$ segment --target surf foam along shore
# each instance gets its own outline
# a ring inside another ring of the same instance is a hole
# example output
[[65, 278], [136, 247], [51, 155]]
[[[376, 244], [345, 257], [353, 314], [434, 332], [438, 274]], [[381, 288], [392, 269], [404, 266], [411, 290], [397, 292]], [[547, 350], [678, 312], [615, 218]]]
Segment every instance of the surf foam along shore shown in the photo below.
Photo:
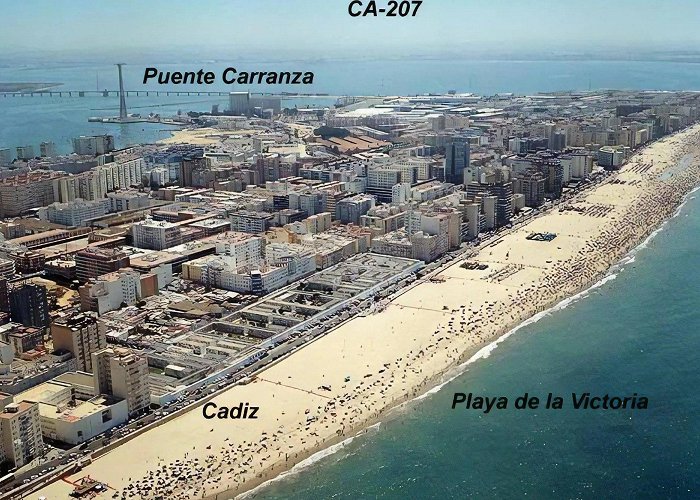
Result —
[[[251, 384], [233, 387], [215, 399], [218, 405], [234, 406], [243, 401], [261, 407], [257, 421], [203, 420], [200, 406], [131, 440], [94, 461], [69, 480], [88, 475], [118, 491], [149, 499], [162, 494], [174, 498], [231, 498], [292, 469], [295, 465], [386, 417], [388, 409], [417, 397], [444, 380], [456, 368], [525, 321], [546, 313], [551, 307], [579, 293], [605, 277], [608, 270], [673, 214], [688, 192], [700, 182], [700, 125], [653, 143], [635, 155], [620, 172], [606, 182], [582, 193], [562, 206], [576, 206], [577, 211], [555, 209], [483, 246], [472, 260], [489, 266], [485, 270], [464, 269], [459, 260], [440, 272], [441, 282], [424, 280], [394, 299], [381, 313], [353, 319], [261, 373]], [[59, 480], [36, 493], [51, 498], [65, 498], [72, 486]], [[558, 235], [552, 242], [530, 241], [525, 237], [533, 232], [552, 232]], [[321, 385], [330, 386], [331, 391], [318, 391]]]
[[365, 434], [370, 430], [378, 428], [382, 422], [376, 422], [376, 423], [364, 429], [357, 432], [356, 434], [326, 448], [316, 452], [295, 465], [289, 470], [281, 473], [281, 474], [265, 482], [259, 484], [255, 487], [240, 494], [235, 499], [242, 500], [248, 498], [254, 498], [255, 494], [269, 485], [305, 470], [322, 460], [341, 451], [361, 435]]
[[521, 323], [493, 341], [481, 348], [466, 361], [445, 373], [439, 384], [408, 402], [417, 402], [437, 393], [448, 384], [463, 374], [470, 365], [482, 359], [487, 359], [498, 346], [526, 326], [535, 323], [557, 311], [562, 310], [588, 296], [598, 288], [616, 279], [619, 272], [623, 271], [626, 266], [635, 262], [637, 252], [648, 247], [649, 243], [663, 230], [668, 222], [680, 214], [687, 201], [691, 199], [693, 194], [700, 190], [700, 185], [687, 193], [682, 202], [671, 217], [667, 219], [638, 245], [625, 255], [620, 261], [613, 265], [603, 277], [592, 285], [584, 290], [563, 300], [555, 305], [535, 315]]
[[[443, 374], [438, 384], [416, 397], [398, 406], [391, 408], [398, 410], [406, 405], [413, 404], [439, 392], [447, 385], [467, 371], [469, 366], [482, 359], [487, 359], [497, 347], [524, 327], [535, 323], [557, 311], [562, 310], [589, 296], [595, 290], [616, 279], [618, 275], [627, 265], [635, 262], [637, 252], [648, 247], [649, 243], [661, 232], [669, 221], [679, 215], [687, 202], [700, 187], [696, 187], [685, 196], [682, 202], [671, 217], [667, 219], [642, 242], [625, 255], [620, 261], [613, 265], [603, 277], [585, 290], [565, 299], [546, 310], [537, 314], [516, 326], [495, 340], [481, 348], [466, 361]], [[295, 465], [292, 469], [256, 486], [252, 489], [238, 495], [235, 499], [240, 500], [248, 498], [254, 498], [255, 494], [274, 483], [306, 470], [313, 465], [343, 450], [360, 435], [364, 434], [361, 429], [353, 436], [319, 451]], [[380, 426], [380, 421], [368, 427], [365, 431]]]

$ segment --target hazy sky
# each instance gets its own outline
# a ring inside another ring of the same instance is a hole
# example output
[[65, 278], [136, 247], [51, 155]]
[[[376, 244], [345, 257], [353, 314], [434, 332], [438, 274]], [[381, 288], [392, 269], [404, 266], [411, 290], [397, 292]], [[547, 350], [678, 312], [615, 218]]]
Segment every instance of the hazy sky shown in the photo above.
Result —
[[[203, 58], [217, 58], [220, 50], [316, 57], [359, 56], [380, 54], [403, 55], [430, 51], [493, 50], [513, 52], [532, 49], [561, 50], [598, 50], [602, 47], [662, 49], [671, 46], [695, 50], [699, 41], [700, 0], [424, 0], [416, 18], [351, 18], [346, 11], [350, 0], [75, 0], [68, 2], [52, 0], [0, 0], [2, 27], [0, 31], [0, 54], [8, 56], [48, 53], [56, 51], [87, 55], [141, 52], [145, 55], [170, 51], [174, 56], [195, 54]], [[387, 0], [378, 0], [385, 6]]]

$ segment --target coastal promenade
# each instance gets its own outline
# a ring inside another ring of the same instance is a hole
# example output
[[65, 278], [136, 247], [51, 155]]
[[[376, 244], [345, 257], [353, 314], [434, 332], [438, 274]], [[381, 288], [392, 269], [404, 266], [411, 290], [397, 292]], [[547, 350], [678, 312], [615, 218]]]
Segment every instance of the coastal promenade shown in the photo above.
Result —
[[[460, 371], [459, 365], [516, 325], [598, 281], [610, 267], [672, 215], [686, 193], [700, 182], [700, 126], [695, 126], [647, 146], [604, 184], [583, 192], [549, 212], [507, 233], [498, 242], [482, 248], [468, 260], [488, 266], [482, 270], [465, 268], [461, 259], [438, 273], [439, 280], [424, 281], [399, 295], [380, 313], [351, 320], [268, 369], [248, 385], [233, 387], [213, 399], [218, 407], [236, 407], [243, 402], [259, 408], [256, 419], [205, 419], [200, 406], [108, 452], [68, 480], [73, 481], [87, 475], [109, 486], [103, 497], [134, 498], [230, 498], [280, 474], [314, 453], [354, 435], [386, 416], [388, 409], [416, 397]], [[73, 486], [59, 480], [36, 493], [34, 497], [67, 498]], [[551, 242], [526, 239], [533, 232], [557, 233]]]

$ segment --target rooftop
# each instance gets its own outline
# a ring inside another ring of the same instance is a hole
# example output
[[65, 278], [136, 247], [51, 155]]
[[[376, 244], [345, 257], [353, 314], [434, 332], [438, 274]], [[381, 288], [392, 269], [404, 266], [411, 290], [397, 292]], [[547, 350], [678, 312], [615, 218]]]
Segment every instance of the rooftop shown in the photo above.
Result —
[[[0, 413], [0, 418], [5, 419], [12, 419], [18, 414], [28, 410], [33, 406], [33, 403], [23, 401], [18, 403], [11, 403], [6, 406], [4, 412]], [[16, 412], [8, 411], [6, 410], [10, 409], [16, 408], [17, 410]]]

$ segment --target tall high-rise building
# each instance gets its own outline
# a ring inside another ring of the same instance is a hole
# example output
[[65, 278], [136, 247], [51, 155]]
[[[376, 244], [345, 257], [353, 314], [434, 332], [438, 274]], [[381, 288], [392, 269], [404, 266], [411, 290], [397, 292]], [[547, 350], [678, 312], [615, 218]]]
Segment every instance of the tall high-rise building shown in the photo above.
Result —
[[28, 282], [12, 286], [9, 295], [11, 317], [14, 322], [20, 323], [25, 326], [30, 326], [40, 328], [46, 328], [50, 322], [49, 310], [46, 287]]
[[81, 282], [87, 282], [88, 280], [117, 270], [129, 266], [129, 257], [125, 252], [119, 249], [114, 249], [93, 247], [89, 247], [76, 253], [75, 257], [76, 271], [77, 278]]
[[446, 143], [445, 172], [445, 182], [456, 184], [462, 184], [464, 176], [463, 170], [469, 166], [470, 160], [470, 146], [468, 137], [453, 137]]
[[115, 396], [126, 400], [130, 416], [149, 407], [150, 403], [149, 370], [146, 356], [126, 348], [118, 347], [108, 347], [92, 353], [93, 379], [96, 393]]
[[551, 161], [540, 167], [547, 179], [546, 186], [546, 194], [552, 198], [557, 199], [561, 197], [563, 190], [563, 167], [558, 159], [554, 161]]
[[563, 150], [566, 146], [566, 132], [562, 131], [557, 131], [559, 132], [554, 132], [551, 136], [549, 140], [549, 145], [550, 149], [557, 151]]
[[233, 115], [237, 115], [244, 116], [248, 115], [250, 111], [250, 96], [249, 92], [231, 92], [229, 95], [229, 110]]
[[51, 325], [51, 335], [55, 349], [64, 349], [72, 353], [77, 360], [78, 370], [91, 372], [93, 368], [91, 354], [106, 347], [106, 335], [98, 330], [96, 315], [89, 313], [80, 314], [74, 314], [56, 319]]
[[64, 172], [52, 172], [39, 170], [0, 179], [0, 217], [11, 217], [21, 215], [34, 208], [47, 206], [55, 201], [54, 192], [54, 184], [57, 180], [66, 176]]
[[519, 175], [514, 178], [514, 192], [525, 195], [525, 205], [531, 207], [536, 208], [540, 206], [544, 203], [546, 178], [542, 173], [538, 171], [529, 170], [524, 173]]
[[14, 159], [14, 155], [11, 149], [9, 148], [0, 148], [0, 166], [2, 166], [9, 165]]
[[151, 219], [146, 219], [132, 225], [132, 229], [133, 241], [133, 245], [139, 248], [157, 250], [161, 250], [176, 246], [182, 243], [181, 227], [177, 224], [165, 221], [158, 221]]
[[12, 310], [10, 308], [9, 295], [9, 287], [8, 283], [6, 279], [0, 279], [0, 312], [8, 313]]
[[193, 186], [193, 173], [197, 170], [205, 170], [210, 166], [209, 159], [199, 155], [193, 155], [191, 156], [184, 156], [182, 160], [179, 174], [180, 184], [183, 187]]
[[99, 136], [81, 136], [72, 139], [74, 153], [82, 155], [96, 155], [105, 154], [115, 149], [114, 144], [114, 137], [111, 135], [101, 135]]
[[473, 200], [478, 197], [493, 196], [497, 197], [496, 208], [496, 226], [502, 226], [508, 224], [513, 216], [513, 183], [510, 177], [510, 171], [499, 168], [489, 172], [483, 172], [473, 181], [464, 183], [466, 190], [468, 199]]
[[2, 406], [0, 416], [0, 462], [9, 462], [14, 467], [22, 467], [43, 454], [43, 439], [40, 424], [39, 403], [27, 402], [14, 403], [12, 396], [0, 393], [0, 402]]
[[57, 152], [55, 142], [42, 142], [40, 145], [40, 153], [41, 157], [53, 157], [57, 156]]
[[[118, 190], [141, 185], [144, 165], [144, 159], [138, 156], [137, 158], [121, 159], [114, 162], [109, 162], [77, 175], [66, 176], [55, 180], [53, 194], [56, 201], [63, 202], [70, 202], [80, 198], [86, 201], [101, 201], [108, 193]], [[90, 144], [92, 140], [98, 141], [103, 140], [102, 135], [95, 138], [74, 138], [74, 145], [77, 150], [81, 150], [88, 154], [94, 154], [95, 148], [101, 148], [105, 145]], [[147, 198], [148, 194], [142, 193], [143, 197]]]
[[20, 146], [16, 148], [16, 154], [18, 159], [22, 159], [26, 160], [31, 159], [35, 157], [34, 147], [30, 145], [25, 146]]

